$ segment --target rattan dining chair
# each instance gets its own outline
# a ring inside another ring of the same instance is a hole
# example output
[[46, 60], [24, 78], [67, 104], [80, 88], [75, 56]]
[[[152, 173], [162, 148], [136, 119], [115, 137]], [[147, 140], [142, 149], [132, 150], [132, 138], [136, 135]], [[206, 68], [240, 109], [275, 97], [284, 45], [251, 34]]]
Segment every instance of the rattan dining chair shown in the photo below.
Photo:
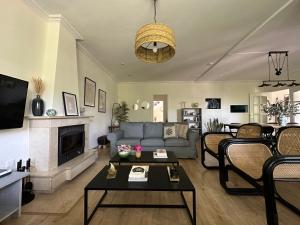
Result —
[[236, 138], [258, 138], [262, 137], [262, 128], [263, 127], [258, 124], [245, 124], [241, 126], [240, 126], [238, 130], [237, 129], [236, 137], [233, 136], [231, 132], [207, 132], [202, 135], [201, 140], [201, 162], [203, 166], [207, 169], [217, 169], [220, 167], [216, 165], [213, 166], [205, 164], [206, 156], [206, 152], [218, 160], [219, 159], [218, 146], [221, 141], [225, 139]]
[[[280, 128], [278, 132], [278, 138], [276, 144], [276, 153], [269, 148], [269, 142], [264, 139], [234, 139], [222, 140], [219, 146], [219, 179], [222, 186], [229, 194], [257, 194], [265, 196], [266, 210], [268, 225], [278, 225], [278, 217], [276, 209], [276, 199], [300, 215], [300, 205], [296, 206], [280, 194], [276, 188], [275, 181], [288, 182], [300, 181], [300, 127], [288, 127]], [[252, 188], [244, 188], [228, 187], [228, 173], [229, 169], [233, 171], [254, 187]], [[225, 157], [227, 158], [229, 164], [225, 164]]]

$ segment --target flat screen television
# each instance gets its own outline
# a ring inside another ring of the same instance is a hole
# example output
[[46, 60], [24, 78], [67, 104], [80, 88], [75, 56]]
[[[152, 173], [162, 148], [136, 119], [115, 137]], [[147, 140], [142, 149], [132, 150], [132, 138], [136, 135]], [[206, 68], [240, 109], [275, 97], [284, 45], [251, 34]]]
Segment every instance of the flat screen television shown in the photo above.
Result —
[[233, 113], [247, 113], [248, 111], [248, 105], [230, 105], [230, 112]]
[[27, 92], [28, 86], [28, 82], [23, 80], [18, 79], [4, 75], [0, 74], [0, 129], [20, 128], [23, 127], [24, 113], [25, 109]]

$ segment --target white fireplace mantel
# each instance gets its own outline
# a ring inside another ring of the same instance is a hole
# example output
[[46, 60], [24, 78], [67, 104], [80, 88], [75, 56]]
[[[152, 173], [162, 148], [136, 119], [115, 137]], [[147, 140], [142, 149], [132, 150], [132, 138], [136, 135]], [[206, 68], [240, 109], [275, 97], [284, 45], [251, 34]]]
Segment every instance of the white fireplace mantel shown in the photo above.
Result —
[[[31, 177], [34, 184], [35, 190], [50, 192], [54, 191], [54, 187], [57, 187], [66, 180], [69, 180], [70, 168], [76, 168], [77, 174], [70, 176], [74, 177], [89, 166], [94, 163], [97, 158], [97, 154], [96, 150], [90, 150], [88, 145], [89, 133], [89, 124], [93, 117], [89, 116], [55, 116], [51, 117], [45, 116], [38, 117], [32, 116], [28, 116], [25, 118], [29, 120], [29, 152], [32, 164], [32, 170]], [[85, 137], [85, 141], [86, 145], [84, 150], [84, 154], [70, 161], [65, 165], [58, 166], [58, 128], [66, 126], [80, 125], [84, 123]]]

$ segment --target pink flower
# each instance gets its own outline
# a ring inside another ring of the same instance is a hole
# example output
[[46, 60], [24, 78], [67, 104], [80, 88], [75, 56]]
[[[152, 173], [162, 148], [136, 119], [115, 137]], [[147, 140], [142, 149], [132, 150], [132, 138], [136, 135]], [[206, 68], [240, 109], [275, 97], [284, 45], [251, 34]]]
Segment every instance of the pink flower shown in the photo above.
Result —
[[138, 144], [134, 146], [134, 150], [137, 151], [142, 151], [143, 149], [141, 145], [139, 144]]

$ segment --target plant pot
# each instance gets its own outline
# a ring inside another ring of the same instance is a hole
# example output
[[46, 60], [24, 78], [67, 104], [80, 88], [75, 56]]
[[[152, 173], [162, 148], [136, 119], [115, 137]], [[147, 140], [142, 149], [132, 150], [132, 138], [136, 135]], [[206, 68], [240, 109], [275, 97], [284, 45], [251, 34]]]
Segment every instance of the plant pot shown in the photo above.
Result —
[[32, 112], [34, 116], [42, 116], [44, 112], [44, 103], [42, 99], [41, 99], [39, 95], [37, 95], [36, 98], [35, 97], [32, 101]]
[[140, 158], [141, 156], [141, 151], [136, 151], [136, 158]]
[[277, 119], [278, 120], [278, 124], [281, 126], [286, 126], [287, 124], [287, 117], [284, 115], [279, 115]]

